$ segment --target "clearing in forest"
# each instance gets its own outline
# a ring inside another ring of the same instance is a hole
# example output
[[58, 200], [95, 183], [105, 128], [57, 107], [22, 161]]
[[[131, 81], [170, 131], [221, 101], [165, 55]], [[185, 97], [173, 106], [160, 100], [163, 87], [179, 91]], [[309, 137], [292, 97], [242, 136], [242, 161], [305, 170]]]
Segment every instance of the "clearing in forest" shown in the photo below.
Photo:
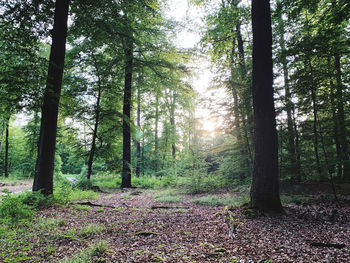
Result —
[[[227, 193], [212, 195], [186, 195], [174, 190], [165, 190], [161, 191], [133, 189], [111, 193], [101, 193], [99, 199], [87, 201], [79, 201], [63, 207], [51, 206], [40, 209], [29, 229], [13, 234], [13, 240], [5, 239], [0, 246], [1, 262], [207, 262], [350, 262], [349, 240], [350, 232], [349, 214], [350, 215], [349, 199], [338, 206], [329, 201], [304, 203], [304, 202], [291, 203], [286, 206], [287, 215], [255, 215], [243, 214], [242, 208], [231, 208], [236, 228], [231, 236], [225, 213], [225, 202], [234, 197]], [[317, 243], [330, 244], [340, 244], [342, 248], [313, 246]]]

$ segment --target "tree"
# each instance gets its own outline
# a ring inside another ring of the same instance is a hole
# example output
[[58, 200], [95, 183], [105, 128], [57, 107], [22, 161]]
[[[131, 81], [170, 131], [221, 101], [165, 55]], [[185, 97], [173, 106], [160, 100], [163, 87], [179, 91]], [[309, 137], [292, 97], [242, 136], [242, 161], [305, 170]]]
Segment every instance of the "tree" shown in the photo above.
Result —
[[271, 24], [270, 5], [269, 0], [252, 0], [252, 18], [253, 40], [253, 97], [254, 119], [254, 154], [253, 175], [251, 189], [251, 207], [261, 210], [267, 210], [282, 211], [282, 207], [280, 199], [278, 169], [278, 141], [277, 136], [275, 114], [273, 90], [273, 76], [272, 53], [272, 33]]
[[42, 191], [43, 194], [48, 195], [53, 194], [53, 183], [54, 161], [56, 141], [58, 111], [63, 73], [66, 46], [68, 13], [70, 0], [56, 0], [55, 7], [54, 23], [52, 33], [52, 43], [51, 47], [47, 80], [42, 109], [40, 132], [38, 147], [38, 154], [35, 174], [33, 186], [33, 191]]

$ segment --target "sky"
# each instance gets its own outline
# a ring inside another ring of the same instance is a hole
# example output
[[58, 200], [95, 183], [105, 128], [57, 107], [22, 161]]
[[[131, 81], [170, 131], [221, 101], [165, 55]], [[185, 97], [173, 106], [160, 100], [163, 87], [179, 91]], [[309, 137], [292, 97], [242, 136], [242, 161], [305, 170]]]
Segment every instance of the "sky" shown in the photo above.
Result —
[[[181, 23], [182, 21], [186, 26], [179, 32], [178, 32], [174, 43], [180, 48], [192, 48], [199, 47], [199, 42], [201, 38], [201, 33], [205, 25], [204, 23], [205, 13], [204, 8], [199, 7], [189, 3], [189, 0], [170, 0], [168, 9], [166, 15]], [[195, 72], [194, 76], [190, 81], [191, 84], [200, 95], [201, 99], [205, 101], [205, 100], [213, 95], [213, 91], [208, 89], [212, 86], [212, 81], [215, 76], [212, 70], [213, 65], [210, 62], [210, 58], [205, 56], [196, 61], [190, 66], [195, 68]], [[215, 134], [214, 130], [220, 125], [219, 121], [211, 117], [212, 113], [210, 109], [204, 103], [196, 107], [196, 117], [200, 120], [203, 129], [208, 131], [213, 137]], [[226, 95], [225, 91], [223, 89], [215, 91], [215, 99], [218, 100], [223, 99]], [[212, 5], [214, 5], [216, 1], [212, 1]]]
[[[167, 9], [165, 13], [166, 17], [171, 18], [184, 25], [177, 34], [175, 40], [175, 45], [180, 48], [184, 48], [191, 49], [199, 46], [199, 42], [201, 38], [201, 31], [203, 31], [205, 13], [204, 9], [189, 3], [189, 0], [169, 0]], [[202, 100], [204, 100], [212, 95], [213, 91], [209, 91], [208, 89], [211, 85], [214, 74], [211, 69], [212, 65], [211, 65], [209, 57], [202, 57], [199, 61], [194, 61], [190, 66], [195, 69], [194, 76], [188, 80], [194, 88], [200, 95]], [[196, 117], [201, 120], [203, 128], [208, 131], [214, 136], [214, 129], [220, 124], [209, 116], [211, 116], [211, 111], [203, 104], [196, 107]], [[18, 114], [15, 121], [15, 125], [25, 125], [28, 116], [24, 114]], [[218, 99], [225, 97], [226, 93], [222, 90], [217, 90], [214, 95]], [[216, 2], [213, 0], [213, 4]]]

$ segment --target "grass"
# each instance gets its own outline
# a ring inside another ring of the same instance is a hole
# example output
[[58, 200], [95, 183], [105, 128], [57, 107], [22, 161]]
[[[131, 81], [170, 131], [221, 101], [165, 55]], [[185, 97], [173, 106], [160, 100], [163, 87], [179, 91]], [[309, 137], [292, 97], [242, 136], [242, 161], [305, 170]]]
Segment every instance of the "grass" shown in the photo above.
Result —
[[247, 202], [247, 197], [245, 196], [238, 198], [234, 196], [225, 197], [221, 197], [214, 195], [208, 195], [193, 199], [193, 202], [197, 204], [211, 206], [221, 206], [225, 205], [236, 206], [240, 205], [246, 202]]
[[91, 207], [86, 205], [75, 204], [75, 208], [80, 211], [90, 211], [91, 209]]
[[93, 235], [97, 235], [100, 234], [106, 229], [104, 225], [100, 224], [96, 224], [92, 223], [85, 226], [80, 230], [79, 235], [79, 236], [88, 237]]
[[164, 190], [157, 193], [155, 197], [156, 201], [161, 202], [173, 203], [180, 202], [184, 201], [184, 196], [180, 195], [179, 191], [175, 189], [166, 189], [168, 190]]
[[88, 200], [99, 199], [100, 196], [99, 193], [97, 193], [91, 190], [81, 190], [75, 189], [71, 194], [71, 201], [82, 200]]
[[87, 263], [92, 262], [107, 262], [102, 259], [108, 256], [109, 246], [107, 242], [108, 241], [101, 240], [94, 244], [90, 245], [87, 249], [83, 250], [72, 258], [66, 258], [60, 261], [60, 263]]

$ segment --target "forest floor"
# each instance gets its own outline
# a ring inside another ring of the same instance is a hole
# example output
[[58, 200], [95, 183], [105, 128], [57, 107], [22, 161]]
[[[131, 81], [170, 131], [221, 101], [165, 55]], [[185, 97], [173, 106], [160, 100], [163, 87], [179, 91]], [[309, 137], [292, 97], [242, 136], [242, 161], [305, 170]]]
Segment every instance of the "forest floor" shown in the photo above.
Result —
[[[66, 257], [65, 262], [87, 262], [86, 255], [90, 253], [90, 262], [350, 262], [350, 197], [341, 196], [341, 204], [336, 204], [328, 199], [320, 198], [306, 202], [298, 200], [285, 205], [286, 215], [260, 215], [249, 219], [238, 206], [231, 209], [237, 226], [232, 237], [224, 211], [225, 205], [209, 206], [195, 202], [206, 195], [189, 195], [163, 190], [163, 195], [155, 190], [130, 189], [111, 193], [101, 193], [99, 199], [72, 203], [67, 206], [53, 206], [40, 209], [35, 217], [35, 221], [25, 235], [15, 232], [12, 243], [13, 253], [0, 253], [0, 262], [58, 262]], [[313, 242], [332, 244], [341, 244], [343, 248], [311, 246]], [[232, 198], [232, 193], [222, 192], [215, 195], [221, 198]], [[16, 257], [24, 260], [15, 261]]]
[[33, 182], [33, 180], [28, 179], [26, 180], [14, 181], [10, 182], [0, 183], [0, 195], [3, 194], [5, 194], [7, 191], [13, 193], [17, 193], [26, 191], [31, 189]]

